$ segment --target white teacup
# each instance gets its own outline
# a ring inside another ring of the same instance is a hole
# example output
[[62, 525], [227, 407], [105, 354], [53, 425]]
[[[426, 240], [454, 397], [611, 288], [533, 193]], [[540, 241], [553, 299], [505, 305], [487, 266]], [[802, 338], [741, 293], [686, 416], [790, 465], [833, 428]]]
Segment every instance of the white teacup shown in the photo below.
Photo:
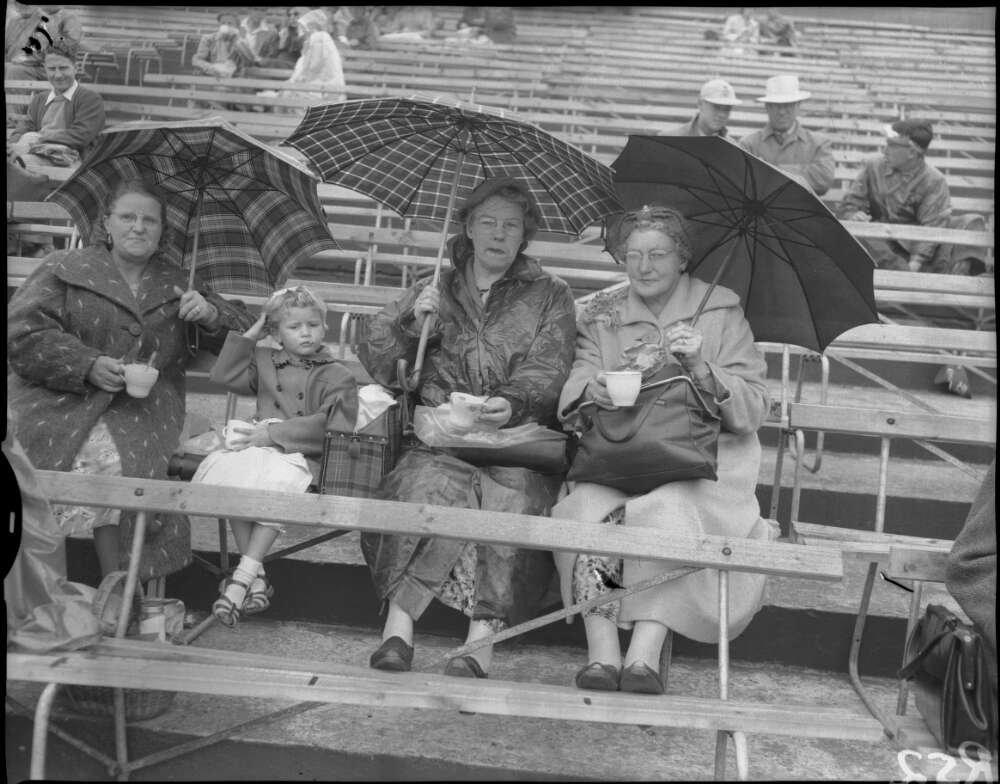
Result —
[[642, 375], [640, 371], [634, 370], [624, 370], [620, 371], [604, 371], [604, 377], [607, 390], [613, 404], [617, 406], [628, 407], [634, 405], [640, 390]]
[[480, 413], [483, 403], [488, 399], [484, 396], [477, 396], [466, 393], [452, 392], [449, 399], [450, 405], [449, 421], [454, 427], [467, 429], [472, 427], [475, 423], [477, 415]]
[[235, 419], [231, 419], [223, 429], [224, 444], [227, 449], [232, 449], [237, 445], [241, 444], [246, 441], [248, 434], [253, 431], [254, 426], [250, 423], [243, 420]]
[[124, 377], [126, 385], [126, 392], [131, 396], [137, 398], [146, 398], [159, 375], [158, 369], [139, 363], [129, 363], [124, 366]]

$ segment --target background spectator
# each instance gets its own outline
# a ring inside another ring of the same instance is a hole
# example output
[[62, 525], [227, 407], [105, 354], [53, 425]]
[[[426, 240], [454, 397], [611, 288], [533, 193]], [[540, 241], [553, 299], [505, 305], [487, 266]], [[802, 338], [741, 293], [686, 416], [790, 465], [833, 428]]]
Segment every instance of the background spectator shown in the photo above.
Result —
[[4, 78], [14, 80], [41, 80], [46, 78], [44, 63], [44, 52], [57, 41], [75, 54], [83, 36], [82, 24], [75, 15], [56, 6], [29, 6], [15, 0], [5, 24], [5, 59]]
[[698, 112], [692, 120], [673, 127], [667, 131], [667, 135], [688, 136], [702, 136], [715, 135], [726, 137], [728, 132], [726, 126], [733, 106], [743, 103], [736, 96], [733, 87], [727, 82], [721, 79], [714, 79], [705, 83], [701, 88], [698, 101]]
[[767, 16], [760, 25], [760, 33], [761, 41], [775, 46], [792, 47], [796, 45], [797, 32], [792, 21], [787, 17], [779, 13], [776, 8], [772, 8], [767, 11]]
[[203, 35], [197, 50], [192, 58], [192, 64], [197, 73], [227, 78], [239, 75], [246, 66], [258, 63], [257, 59], [244, 40], [240, 39], [236, 15], [228, 12], [218, 14], [219, 29], [214, 33]]
[[277, 29], [261, 9], [252, 9], [242, 21], [240, 26], [241, 30], [241, 37], [255, 57], [259, 60], [265, 50], [270, 50], [277, 41]]
[[516, 27], [513, 7], [483, 7], [483, 22], [482, 33], [492, 41], [499, 44], [512, 43], [516, 37]]
[[800, 90], [798, 77], [793, 75], [778, 75], [766, 81], [766, 95], [757, 99], [765, 104], [769, 120], [763, 128], [744, 137], [740, 143], [743, 148], [784, 171], [799, 182], [810, 188], [818, 195], [824, 195], [834, 184], [835, 167], [829, 140], [802, 127], [797, 118], [800, 103], [810, 97], [811, 93]]
[[[887, 138], [883, 154], [868, 159], [841, 202], [839, 214], [843, 219], [986, 231], [983, 216], [972, 214], [953, 217], [949, 189], [945, 175], [925, 161], [925, 155], [934, 134], [930, 121], [913, 119], [898, 121], [884, 128]], [[879, 268], [967, 275], [978, 275], [985, 271], [985, 255], [981, 249], [942, 243], [867, 238], [863, 241]]]
[[81, 86], [77, 81], [74, 53], [59, 44], [47, 49], [44, 58], [44, 66], [51, 90], [39, 91], [32, 96], [27, 112], [20, 120], [8, 139], [8, 153], [21, 158], [28, 170], [36, 170], [40, 167], [56, 165], [69, 166], [78, 164], [82, 153], [93, 143], [105, 125], [105, 109], [100, 94]]
[[315, 9], [301, 16], [298, 21], [303, 40], [302, 52], [288, 81], [294, 83], [305, 83], [318, 82], [327, 86], [327, 92], [315, 93], [290, 92], [287, 94], [311, 98], [318, 102], [328, 103], [346, 100], [345, 83], [341, 57], [329, 31], [329, 21], [325, 12], [319, 9]]
[[755, 17], [753, 8], [745, 7], [740, 9], [738, 13], [727, 17], [724, 22], [721, 37], [724, 44], [723, 54], [731, 56], [738, 56], [755, 52], [753, 48], [745, 45], [759, 43], [759, 25]]

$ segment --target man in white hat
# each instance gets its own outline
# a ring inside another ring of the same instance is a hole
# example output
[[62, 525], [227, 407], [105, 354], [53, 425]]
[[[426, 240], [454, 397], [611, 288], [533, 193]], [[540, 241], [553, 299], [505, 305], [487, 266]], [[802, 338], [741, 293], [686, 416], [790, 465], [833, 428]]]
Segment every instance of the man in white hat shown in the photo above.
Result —
[[834, 183], [835, 168], [829, 140], [802, 127], [797, 118], [800, 103], [810, 97], [810, 93], [800, 89], [797, 75], [783, 74], [768, 79], [766, 83], [766, 94], [757, 99], [765, 105], [769, 120], [764, 128], [748, 135], [741, 140], [740, 145], [748, 151], [788, 173], [801, 182], [805, 182], [818, 196], [826, 193]]
[[680, 136], [707, 136], [714, 135], [726, 137], [728, 133], [726, 126], [733, 106], [743, 103], [736, 96], [733, 87], [727, 82], [721, 79], [712, 79], [704, 84], [700, 90], [698, 102], [698, 112], [692, 120], [673, 127], [667, 130], [667, 135]]

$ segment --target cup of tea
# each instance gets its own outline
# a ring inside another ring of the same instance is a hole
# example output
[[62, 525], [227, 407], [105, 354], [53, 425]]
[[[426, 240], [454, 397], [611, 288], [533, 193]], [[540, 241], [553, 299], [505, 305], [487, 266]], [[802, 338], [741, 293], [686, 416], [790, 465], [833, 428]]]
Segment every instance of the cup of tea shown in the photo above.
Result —
[[127, 394], [136, 398], [146, 398], [159, 375], [158, 369], [142, 363], [130, 363], [124, 365], [124, 376]]
[[237, 419], [229, 419], [227, 424], [223, 429], [223, 435], [225, 447], [230, 450], [246, 441], [249, 434], [253, 431], [254, 427], [251, 423]]
[[605, 371], [604, 375], [606, 387], [612, 402], [615, 406], [628, 407], [634, 405], [640, 390], [642, 375], [640, 370], [623, 370], [621, 371]]
[[449, 421], [455, 427], [461, 429], [469, 429], [475, 424], [476, 418], [482, 408], [483, 403], [488, 399], [484, 396], [477, 396], [466, 393], [452, 392], [449, 399], [450, 407]]

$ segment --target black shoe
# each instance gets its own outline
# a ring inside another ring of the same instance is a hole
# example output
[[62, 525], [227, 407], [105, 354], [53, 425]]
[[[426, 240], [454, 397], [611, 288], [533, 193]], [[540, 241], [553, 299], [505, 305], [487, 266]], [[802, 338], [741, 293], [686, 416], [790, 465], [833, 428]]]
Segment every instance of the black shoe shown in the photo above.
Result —
[[575, 675], [575, 685], [581, 689], [603, 691], [617, 691], [619, 687], [619, 668], [612, 665], [596, 662], [592, 662], [580, 669]]
[[449, 660], [444, 670], [444, 674], [449, 676], [484, 679], [489, 678], [488, 674], [482, 668], [476, 659], [470, 655], [466, 655]]
[[414, 652], [413, 646], [406, 643], [400, 636], [393, 636], [383, 642], [379, 648], [373, 653], [370, 659], [370, 667], [381, 670], [403, 672], [410, 671]]
[[659, 674], [642, 662], [636, 662], [622, 671], [619, 683], [619, 689], [624, 692], [662, 695], [664, 691], [664, 686]]

